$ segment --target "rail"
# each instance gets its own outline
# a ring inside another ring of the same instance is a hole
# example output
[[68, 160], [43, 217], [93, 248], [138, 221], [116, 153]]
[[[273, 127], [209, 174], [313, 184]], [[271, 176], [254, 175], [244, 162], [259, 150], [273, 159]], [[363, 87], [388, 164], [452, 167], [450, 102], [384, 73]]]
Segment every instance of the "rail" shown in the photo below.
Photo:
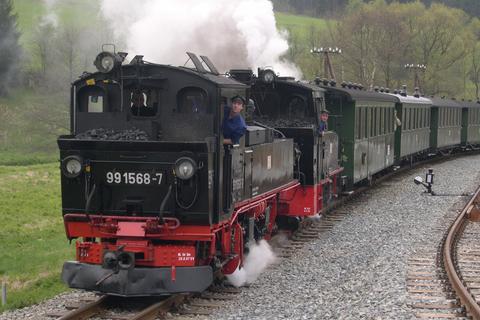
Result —
[[443, 250], [443, 256], [445, 268], [450, 282], [460, 300], [462, 305], [465, 306], [466, 311], [475, 319], [480, 320], [480, 307], [468, 290], [468, 289], [458, 275], [454, 263], [454, 247], [456, 239], [462, 230], [468, 218], [468, 215], [475, 201], [480, 201], [480, 186], [471, 199], [451, 226], [447, 236]]

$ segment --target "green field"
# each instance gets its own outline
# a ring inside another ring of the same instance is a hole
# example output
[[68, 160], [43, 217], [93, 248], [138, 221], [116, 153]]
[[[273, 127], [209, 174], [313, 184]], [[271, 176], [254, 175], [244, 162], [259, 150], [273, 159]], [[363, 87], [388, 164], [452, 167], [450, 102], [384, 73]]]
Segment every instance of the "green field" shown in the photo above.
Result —
[[22, 307], [37, 302], [66, 290], [59, 278], [63, 261], [73, 258], [74, 248], [70, 246], [65, 236], [61, 214], [59, 175], [58, 163], [31, 166], [0, 166], [0, 217], [2, 224], [0, 231], [0, 241], [2, 245], [0, 252], [0, 279], [7, 283], [8, 298], [6, 307], [0, 307], [0, 311], [7, 309]]
[[57, 137], [68, 132], [68, 111], [69, 107], [65, 97], [61, 94], [48, 94], [25, 89], [15, 91], [8, 97], [4, 98], [0, 98], [0, 117], [3, 119], [0, 122], [0, 165], [26, 165], [52, 162], [58, 160], [58, 152], [56, 144]]
[[277, 23], [277, 27], [280, 29], [290, 29], [305, 35], [313, 27], [321, 31], [326, 29], [328, 21], [326, 20], [315, 18], [290, 14], [277, 12], [275, 15]]

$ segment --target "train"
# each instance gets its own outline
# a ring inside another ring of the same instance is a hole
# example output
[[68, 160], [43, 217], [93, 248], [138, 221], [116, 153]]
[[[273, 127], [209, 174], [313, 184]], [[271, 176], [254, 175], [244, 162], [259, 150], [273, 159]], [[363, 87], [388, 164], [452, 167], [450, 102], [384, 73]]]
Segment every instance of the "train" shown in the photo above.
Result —
[[[368, 91], [359, 85], [318, 79], [308, 82], [279, 76], [271, 69], [234, 69], [222, 75], [208, 57], [187, 53], [194, 67], [180, 67], [151, 63], [137, 55], [126, 64], [127, 53], [102, 51], [95, 60], [96, 72], [84, 74], [71, 85], [70, 134], [58, 137], [60, 156], [62, 211], [67, 239], [75, 242], [76, 258], [63, 264], [62, 279], [69, 287], [124, 297], [155, 296], [204, 291], [214, 282], [217, 274], [229, 275], [241, 269], [250, 245], [262, 239], [269, 239], [280, 230], [294, 231], [303, 219], [323, 213], [345, 194], [361, 184], [369, 183], [384, 172], [434, 154], [477, 148], [480, 144], [480, 103], [423, 97], [418, 94], [410, 95], [406, 92]], [[246, 130], [238, 144], [223, 144], [222, 121], [234, 97], [244, 97], [245, 105], [242, 115], [246, 122]], [[328, 129], [319, 133], [320, 113], [329, 112]]]

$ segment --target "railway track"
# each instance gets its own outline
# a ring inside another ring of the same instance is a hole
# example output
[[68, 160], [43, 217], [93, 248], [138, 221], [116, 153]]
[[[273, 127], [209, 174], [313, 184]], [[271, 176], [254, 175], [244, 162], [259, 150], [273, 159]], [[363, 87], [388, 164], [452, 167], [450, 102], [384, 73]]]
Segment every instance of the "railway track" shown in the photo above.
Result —
[[[95, 300], [82, 304], [76, 302], [68, 309], [75, 309], [65, 314], [49, 315], [61, 320], [76, 319], [113, 319], [117, 320], [182, 318], [198, 315], [210, 315], [218, 308], [222, 306], [223, 301], [235, 299], [235, 295], [241, 292], [239, 288], [227, 287], [213, 287], [200, 295], [175, 295], [159, 300], [148, 303], [134, 311], [125, 312], [124, 305], [131, 303], [126, 300], [115, 311], [111, 311], [111, 305], [119, 305], [111, 301], [119, 298], [102, 296]], [[423, 310], [417, 313], [418, 318], [467, 318], [464, 308], [458, 302], [448, 283], [445, 271], [439, 271], [438, 265], [443, 266], [443, 262], [439, 261], [439, 250], [426, 250], [420, 254], [420, 258], [411, 258], [408, 278], [409, 292], [419, 299], [418, 303], [413, 304], [414, 308]], [[329, 231], [339, 222], [351, 213], [344, 209], [344, 204], [356, 199], [376, 185], [388, 179], [395, 178], [403, 173], [407, 173], [412, 167], [451, 160], [454, 155], [448, 157], [438, 158], [420, 162], [411, 167], [407, 166], [387, 173], [375, 179], [371, 186], [360, 187], [353, 193], [340, 199], [320, 217], [309, 218], [302, 223], [300, 228], [290, 236], [288, 240], [280, 245], [276, 251], [278, 257], [288, 259], [295, 251]], [[478, 260], [477, 276], [467, 273], [467, 280], [478, 278], [478, 282], [472, 284], [480, 300], [480, 242], [476, 252]], [[480, 241], [480, 225], [478, 235]]]
[[177, 318], [182, 316], [203, 315], [210, 315], [214, 310], [222, 305], [222, 301], [234, 299], [236, 294], [240, 293], [240, 288], [213, 286], [205, 292], [201, 294], [178, 294], [162, 298], [128, 299], [110, 296], [100, 296], [96, 299], [82, 302], [75, 301], [66, 308], [72, 310], [61, 314], [49, 314], [50, 317], [60, 320], [75, 320], [98, 319], [121, 320], [149, 320], [171, 318]]
[[413, 301], [411, 305], [417, 318], [428, 319], [443, 319], [447, 318], [464, 319], [480, 319], [480, 222], [480, 186], [472, 198], [463, 209], [458, 208], [460, 214], [452, 219], [452, 223], [438, 248], [425, 248], [421, 250], [408, 261], [407, 289]]

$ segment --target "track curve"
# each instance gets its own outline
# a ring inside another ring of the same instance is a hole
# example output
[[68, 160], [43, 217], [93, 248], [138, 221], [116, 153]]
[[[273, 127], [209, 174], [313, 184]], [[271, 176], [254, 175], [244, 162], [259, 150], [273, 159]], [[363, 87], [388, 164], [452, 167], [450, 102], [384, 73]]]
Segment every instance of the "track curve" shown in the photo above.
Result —
[[443, 252], [443, 256], [446, 273], [452, 286], [465, 309], [474, 319], [480, 319], [480, 307], [470, 292], [464, 281], [460, 277], [455, 266], [455, 249], [454, 249], [456, 242], [459, 238], [473, 210], [480, 202], [480, 186], [476, 191], [474, 195], [451, 226], [445, 241]]

